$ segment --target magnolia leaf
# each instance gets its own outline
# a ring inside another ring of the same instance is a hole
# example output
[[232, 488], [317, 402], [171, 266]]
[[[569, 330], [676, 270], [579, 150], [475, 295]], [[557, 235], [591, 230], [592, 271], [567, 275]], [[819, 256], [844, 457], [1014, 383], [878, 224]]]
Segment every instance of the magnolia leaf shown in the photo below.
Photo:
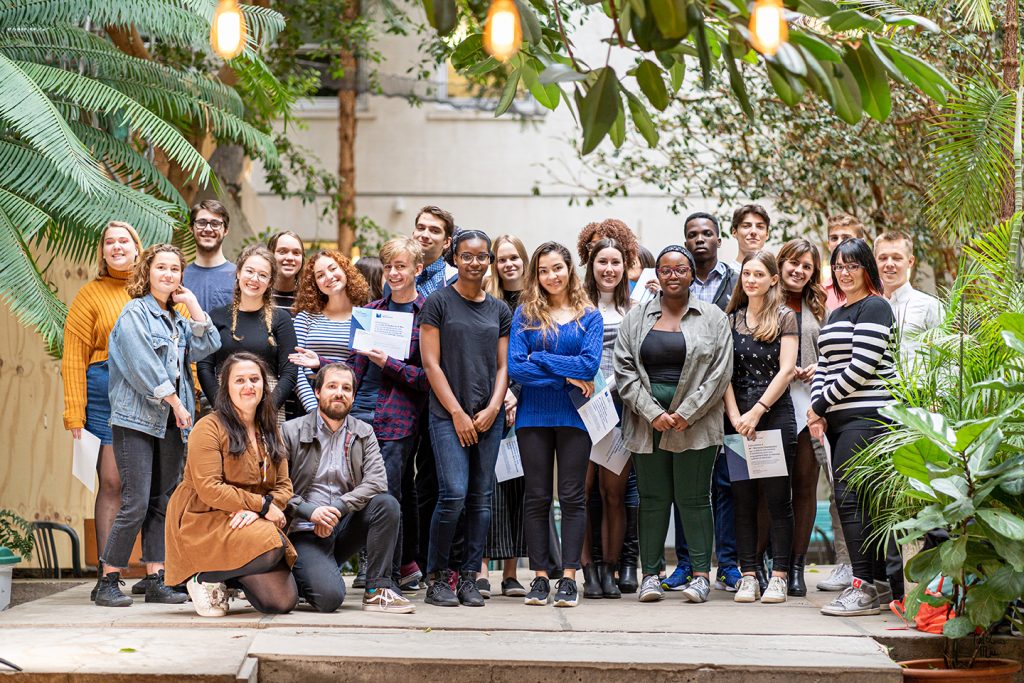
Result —
[[690, 27], [687, 15], [687, 0], [648, 0], [648, 5], [653, 13], [656, 24], [661, 34], [666, 38], [678, 39], [684, 37], [689, 33]]
[[537, 44], [541, 42], [543, 35], [541, 25], [536, 15], [526, 2], [519, 0], [514, 1], [519, 12], [522, 36], [523, 41], [530, 44]]
[[859, 87], [855, 78], [845, 63], [841, 62], [836, 64], [830, 64], [826, 69], [835, 95], [834, 110], [841, 119], [850, 124], [859, 122], [863, 114], [863, 109]]
[[542, 85], [546, 85], [554, 83], [573, 82], [586, 80], [586, 75], [575, 71], [572, 67], [559, 63], [553, 63], [545, 68], [539, 75], [538, 80]]
[[812, 54], [819, 60], [824, 61], [837, 63], [842, 61], [842, 54], [832, 46], [819, 38], [806, 33], [793, 30], [791, 33], [789, 40], [792, 44], [805, 49]]
[[925, 94], [941, 104], [946, 102], [947, 92], [954, 92], [956, 89], [954, 85], [945, 75], [923, 60], [891, 44], [882, 43], [881, 48], [889, 57], [892, 64], [911, 82], [915, 85]]
[[836, 32], [843, 32], [857, 30], [863, 30], [876, 31], [881, 28], [883, 22], [857, 10], [850, 9], [839, 11], [831, 15], [828, 20], [828, 24], [831, 29]]
[[671, 83], [673, 94], [677, 93], [682, 85], [684, 80], [685, 70], [685, 63], [682, 61], [677, 61], [675, 65], [669, 70]]
[[923, 16], [902, 14], [894, 15], [883, 13], [878, 17], [887, 24], [895, 26], [911, 27], [914, 26], [922, 28], [932, 33], [937, 33], [941, 31], [940, 27], [933, 21]]
[[607, 134], [617, 118], [621, 103], [619, 99], [619, 81], [612, 67], [604, 67], [597, 70], [598, 76], [594, 84], [583, 99], [580, 108], [581, 123], [584, 135], [582, 151], [584, 155], [592, 151]]
[[884, 67], [864, 41], [857, 49], [847, 49], [844, 56], [844, 61], [854, 75], [859, 87], [864, 111], [873, 118], [879, 121], [884, 121], [891, 111], [892, 105], [888, 81]]
[[660, 111], [664, 111], [670, 103], [670, 98], [666, 89], [661, 69], [653, 62], [649, 60], [643, 60], [636, 70], [636, 79], [641, 90], [653, 107]]
[[452, 67], [457, 71], [460, 71], [476, 61], [475, 57], [479, 56], [483, 51], [483, 35], [478, 33], [469, 36], [458, 45], [451, 55], [450, 59]]
[[646, 141], [651, 148], [655, 148], [659, 140], [659, 132], [646, 108], [637, 96], [625, 89], [624, 91], [627, 97], [627, 102], [634, 125]]
[[620, 149], [626, 138], [625, 117], [624, 109], [620, 107], [615, 120], [608, 133], [610, 139], [616, 149]]
[[499, 117], [508, 110], [515, 98], [520, 80], [520, 71], [514, 70], [509, 76], [502, 93], [494, 113], [495, 117]]
[[745, 85], [743, 78], [737, 66], [732, 50], [732, 45], [728, 42], [722, 44], [724, 60], [726, 64], [729, 76], [730, 86], [737, 98], [744, 112], [748, 117], [753, 118], [754, 114]]
[[803, 88], [801, 84], [779, 68], [770, 62], [766, 62], [769, 79], [775, 91], [783, 102], [790, 106], [792, 106], [799, 102], [803, 93]]

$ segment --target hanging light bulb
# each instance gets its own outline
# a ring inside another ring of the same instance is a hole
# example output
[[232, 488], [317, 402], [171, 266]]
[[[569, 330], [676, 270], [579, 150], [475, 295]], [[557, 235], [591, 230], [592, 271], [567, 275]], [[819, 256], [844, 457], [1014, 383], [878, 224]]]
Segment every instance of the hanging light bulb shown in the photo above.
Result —
[[231, 59], [238, 56], [244, 49], [246, 38], [246, 28], [244, 18], [236, 0], [220, 0], [212, 20], [210, 37], [211, 45], [216, 54], [225, 59]]
[[755, 50], [765, 55], [772, 56], [776, 54], [780, 45], [788, 40], [788, 26], [783, 14], [784, 10], [781, 0], [756, 0], [751, 16], [749, 27], [751, 34], [751, 43]]
[[486, 18], [483, 44], [485, 51], [500, 61], [505, 62], [518, 52], [522, 39], [520, 16], [514, 0], [493, 0]]

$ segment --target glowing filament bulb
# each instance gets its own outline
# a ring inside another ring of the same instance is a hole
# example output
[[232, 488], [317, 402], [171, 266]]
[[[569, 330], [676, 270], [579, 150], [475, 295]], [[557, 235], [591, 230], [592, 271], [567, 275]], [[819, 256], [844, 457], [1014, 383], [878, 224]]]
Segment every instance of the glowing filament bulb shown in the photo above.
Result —
[[238, 56], [243, 50], [245, 44], [246, 30], [244, 18], [236, 0], [220, 0], [212, 21], [210, 38], [212, 47], [216, 54], [225, 59], [231, 59]]
[[788, 40], [788, 26], [785, 20], [781, 0], [756, 0], [749, 25], [752, 45], [758, 52], [770, 56], [775, 55], [780, 45]]
[[488, 12], [485, 29], [483, 43], [486, 51], [500, 61], [505, 62], [518, 52], [522, 38], [519, 12], [513, 0], [494, 0]]

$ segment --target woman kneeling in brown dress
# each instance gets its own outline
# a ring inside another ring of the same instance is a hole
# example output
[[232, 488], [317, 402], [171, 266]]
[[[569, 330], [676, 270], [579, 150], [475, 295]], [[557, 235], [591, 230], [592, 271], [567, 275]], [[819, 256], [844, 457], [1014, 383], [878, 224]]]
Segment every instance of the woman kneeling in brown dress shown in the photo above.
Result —
[[242, 588], [253, 607], [262, 613], [275, 614], [291, 612], [297, 602], [297, 590], [290, 568], [297, 554], [284, 533], [286, 521], [283, 511], [293, 492], [283, 445], [277, 429], [276, 414], [267, 388], [267, 370], [262, 360], [249, 352], [238, 352], [223, 361], [215, 411], [197, 422], [190, 436], [183, 480], [171, 497], [166, 514], [166, 580], [170, 586], [185, 582], [199, 616], [225, 616], [228, 610], [227, 587]]

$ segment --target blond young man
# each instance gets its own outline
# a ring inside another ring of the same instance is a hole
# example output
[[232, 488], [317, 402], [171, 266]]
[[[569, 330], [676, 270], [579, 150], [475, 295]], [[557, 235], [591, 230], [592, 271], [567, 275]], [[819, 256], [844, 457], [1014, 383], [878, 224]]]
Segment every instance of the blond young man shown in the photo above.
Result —
[[941, 305], [936, 298], [914, 288], [910, 281], [912, 269], [916, 262], [913, 252], [913, 240], [906, 232], [893, 231], [882, 234], [875, 240], [874, 253], [884, 290], [884, 295], [892, 307], [896, 320], [897, 332], [900, 345], [900, 357], [905, 367], [909, 368], [919, 344], [917, 337], [923, 332], [939, 325], [942, 318]]

